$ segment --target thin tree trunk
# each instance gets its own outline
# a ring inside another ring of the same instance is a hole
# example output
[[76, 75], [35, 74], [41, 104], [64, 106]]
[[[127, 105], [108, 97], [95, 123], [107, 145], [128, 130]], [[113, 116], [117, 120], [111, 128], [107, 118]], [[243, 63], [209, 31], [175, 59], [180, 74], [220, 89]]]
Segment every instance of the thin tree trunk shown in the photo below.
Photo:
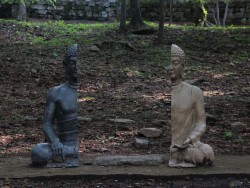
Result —
[[121, 3], [121, 11], [120, 22], [120, 26], [119, 30], [121, 33], [125, 33], [127, 31], [126, 22], [126, 0], [122, 0]]
[[26, 14], [26, 8], [25, 1], [23, 0], [19, 0], [18, 5], [17, 19], [20, 21], [26, 21], [26, 16], [27, 12]]
[[228, 10], [229, 2], [231, 0], [227, 0], [226, 3], [225, 12], [224, 10], [223, 24], [222, 23], [223, 27], [225, 27], [226, 23], [227, 14]]
[[138, 29], [142, 26], [144, 25], [141, 15], [140, 7], [139, 4], [139, 0], [130, 0], [130, 6], [131, 16], [130, 27], [133, 29]]
[[216, 11], [217, 15], [216, 13], [217, 17], [217, 25], [220, 26], [221, 25], [220, 22], [220, 13], [219, 4], [219, 0], [216, 0]]
[[172, 23], [173, 15], [173, 0], [170, 0], [170, 14], [169, 23], [169, 27]]
[[214, 9], [212, 9], [208, 4], [209, 9], [211, 10], [213, 14], [213, 18], [216, 26], [217, 25], [218, 25], [217, 19], [216, 18]]
[[159, 21], [158, 36], [158, 42], [161, 43], [163, 42], [163, 38], [164, 24], [164, 7], [165, 9], [164, 2], [166, 0], [160, 0], [159, 5]]

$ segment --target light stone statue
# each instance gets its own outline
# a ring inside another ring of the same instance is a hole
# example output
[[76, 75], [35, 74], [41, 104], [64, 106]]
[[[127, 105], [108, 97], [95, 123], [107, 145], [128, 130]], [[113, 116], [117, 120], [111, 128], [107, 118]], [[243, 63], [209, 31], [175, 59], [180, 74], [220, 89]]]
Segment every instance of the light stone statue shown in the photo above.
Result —
[[206, 125], [206, 118], [205, 114], [203, 93], [200, 88], [186, 83], [182, 81], [184, 70], [185, 55], [183, 50], [176, 45], [174, 43], [171, 47], [171, 85], [172, 89], [171, 94], [171, 139], [170, 154], [169, 167], [195, 167], [198, 165], [207, 165], [211, 164], [214, 160], [214, 153], [212, 147], [200, 141], [201, 136], [205, 133]]
[[[78, 45], [74, 44], [66, 50], [65, 57], [63, 62], [65, 73], [66, 82], [58, 86], [51, 88], [50, 89], [47, 96], [43, 128], [43, 131], [48, 143], [41, 143], [35, 146], [32, 150], [31, 156], [32, 164], [35, 166], [41, 166], [62, 168], [65, 167], [75, 167], [79, 166], [78, 157], [78, 145], [77, 112], [77, 69], [76, 65], [77, 55], [77, 46]], [[55, 129], [54, 124], [55, 120], [57, 124], [57, 129]]]

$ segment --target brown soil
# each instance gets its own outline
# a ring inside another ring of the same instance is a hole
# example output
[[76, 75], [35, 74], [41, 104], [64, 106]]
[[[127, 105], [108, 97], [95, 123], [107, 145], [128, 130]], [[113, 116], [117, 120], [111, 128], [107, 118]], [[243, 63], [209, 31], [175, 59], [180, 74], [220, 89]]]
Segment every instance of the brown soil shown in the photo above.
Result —
[[[250, 154], [250, 144], [249, 140], [250, 130], [249, 126], [250, 102], [249, 94], [250, 90], [250, 83], [249, 70], [250, 66], [249, 47], [249, 29], [241, 30], [228, 30], [221, 32], [208, 30], [198, 31], [194, 29], [187, 31], [179, 29], [166, 29], [164, 46], [156, 44], [156, 35], [127, 37], [111, 30], [105, 33], [107, 40], [119, 41], [121, 39], [132, 40], [132, 45], [135, 50], [122, 46], [118, 47], [111, 43], [99, 45], [100, 53], [89, 51], [86, 44], [79, 42], [80, 49], [79, 58], [80, 69], [79, 74], [79, 116], [90, 117], [90, 121], [80, 121], [79, 126], [79, 154], [83, 159], [85, 154], [96, 156], [101, 155], [122, 154], [130, 155], [154, 153], [167, 153], [170, 145], [170, 87], [169, 74], [164, 67], [153, 64], [147, 64], [148, 61], [156, 58], [157, 54], [144, 50], [141, 41], [147, 42], [153, 47], [165, 48], [168, 52], [172, 43], [179, 44], [185, 51], [188, 57], [187, 66], [187, 79], [201, 79], [196, 85], [204, 91], [206, 106], [206, 112], [217, 118], [207, 118], [207, 131], [202, 140], [212, 146], [216, 154], [236, 154], [241, 155]], [[31, 30], [11, 24], [0, 23], [0, 83], [0, 94], [1, 98], [0, 105], [0, 157], [19, 156], [30, 156], [30, 150], [35, 144], [45, 141], [41, 130], [46, 93], [50, 87], [60, 84], [63, 79], [63, 68], [61, 62], [64, 54], [64, 47], [57, 49], [58, 56], [51, 53], [51, 48], [41, 50], [29, 42], [28, 32], [43, 36], [43, 30]], [[156, 127], [164, 130], [164, 134], [159, 138], [150, 140], [152, 144], [149, 149], [137, 149], [132, 146], [133, 139], [141, 127]], [[108, 121], [112, 118], [126, 118], [136, 121], [132, 124], [121, 124]], [[148, 184], [167, 186], [168, 182], [150, 180]], [[246, 124], [236, 129], [229, 124], [233, 122], [241, 122]], [[135, 182], [124, 180], [126, 185], [136, 186]], [[89, 187], [97, 185], [98, 181], [89, 182]], [[82, 180], [78, 180], [80, 185], [86, 183]], [[112, 184], [119, 184], [119, 182], [108, 182]], [[34, 180], [34, 186], [38, 186]], [[124, 69], [130, 67], [129, 71]]]

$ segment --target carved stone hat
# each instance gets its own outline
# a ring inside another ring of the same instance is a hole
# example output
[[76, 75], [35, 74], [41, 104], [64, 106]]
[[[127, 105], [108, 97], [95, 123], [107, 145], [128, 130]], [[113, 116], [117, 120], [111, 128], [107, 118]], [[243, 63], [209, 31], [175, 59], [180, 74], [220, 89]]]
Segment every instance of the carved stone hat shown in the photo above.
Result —
[[183, 50], [175, 44], [172, 44], [171, 49], [171, 57], [179, 57], [182, 63], [186, 62], [185, 61], [185, 54]]
[[74, 44], [72, 45], [66, 50], [64, 58], [66, 62], [68, 59], [68, 58], [73, 57], [77, 57], [77, 51], [78, 47], [77, 44]]

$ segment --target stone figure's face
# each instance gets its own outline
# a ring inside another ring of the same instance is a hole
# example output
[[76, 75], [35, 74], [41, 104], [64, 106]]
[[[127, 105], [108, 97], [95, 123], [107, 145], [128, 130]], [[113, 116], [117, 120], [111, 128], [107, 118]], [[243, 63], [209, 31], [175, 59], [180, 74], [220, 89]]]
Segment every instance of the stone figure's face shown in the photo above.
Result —
[[171, 81], [175, 81], [182, 78], [183, 70], [183, 65], [180, 59], [180, 58], [175, 56], [174, 58], [172, 55], [171, 60]]
[[69, 57], [69, 59], [67, 61], [65, 67], [66, 65], [67, 72], [70, 80], [74, 80], [73, 81], [77, 79], [77, 69], [76, 62], [77, 58], [75, 57]]

